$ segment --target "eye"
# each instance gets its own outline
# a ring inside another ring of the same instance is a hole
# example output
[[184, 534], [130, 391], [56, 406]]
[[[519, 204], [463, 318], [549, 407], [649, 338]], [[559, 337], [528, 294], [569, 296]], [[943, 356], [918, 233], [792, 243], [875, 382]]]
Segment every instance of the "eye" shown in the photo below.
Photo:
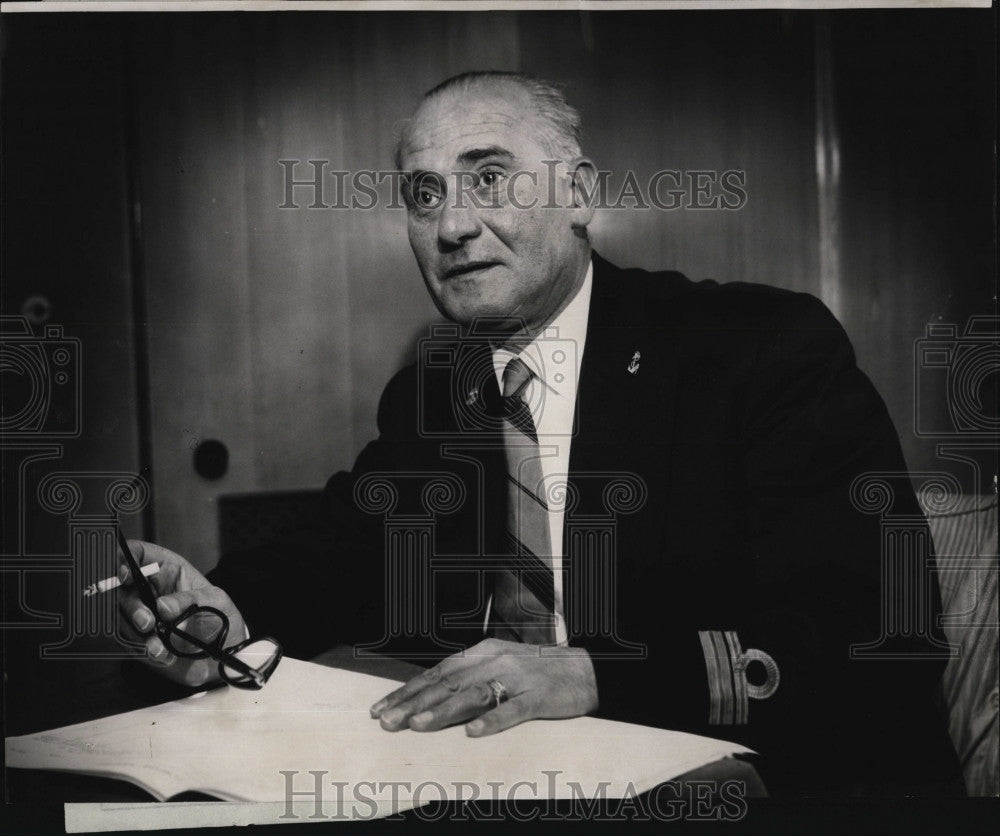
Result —
[[499, 169], [493, 168], [483, 170], [479, 175], [479, 179], [480, 185], [489, 188], [494, 188], [500, 185], [506, 177], [505, 172]]
[[442, 202], [444, 195], [443, 180], [433, 172], [424, 172], [413, 178], [409, 185], [408, 190], [411, 202], [414, 207], [424, 210], [436, 208]]
[[435, 205], [439, 198], [437, 192], [429, 188], [423, 187], [418, 190], [416, 194], [416, 200], [417, 204], [423, 207], [431, 207]]

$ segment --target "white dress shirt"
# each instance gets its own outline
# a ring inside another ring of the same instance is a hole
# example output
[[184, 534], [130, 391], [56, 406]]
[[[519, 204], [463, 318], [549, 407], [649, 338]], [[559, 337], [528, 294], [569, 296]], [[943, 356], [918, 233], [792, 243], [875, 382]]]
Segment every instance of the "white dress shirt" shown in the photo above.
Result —
[[519, 353], [503, 347], [493, 350], [493, 363], [501, 391], [503, 387], [503, 374], [510, 360], [519, 356], [534, 374], [523, 396], [527, 400], [535, 426], [539, 445], [540, 461], [548, 508], [548, 519], [553, 559], [555, 606], [555, 636], [557, 644], [567, 644], [567, 634], [564, 616], [562, 559], [563, 551], [563, 528], [566, 490], [559, 488], [567, 482], [579, 373], [585, 345], [591, 293], [593, 268], [590, 264], [581, 287], [565, 309], [529, 344]]

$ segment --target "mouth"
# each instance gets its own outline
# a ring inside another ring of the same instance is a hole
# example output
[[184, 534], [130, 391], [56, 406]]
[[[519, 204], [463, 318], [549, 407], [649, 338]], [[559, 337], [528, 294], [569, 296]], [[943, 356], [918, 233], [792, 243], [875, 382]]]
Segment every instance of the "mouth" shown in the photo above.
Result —
[[494, 261], [470, 261], [451, 267], [445, 271], [444, 276], [446, 280], [465, 276], [497, 266], [501, 263]]

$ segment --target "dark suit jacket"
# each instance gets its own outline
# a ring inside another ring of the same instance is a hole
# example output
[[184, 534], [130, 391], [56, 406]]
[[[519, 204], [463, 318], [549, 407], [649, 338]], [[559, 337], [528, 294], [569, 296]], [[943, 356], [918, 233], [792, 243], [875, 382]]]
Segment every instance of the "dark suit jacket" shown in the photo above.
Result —
[[[894, 550], [885, 519], [903, 520], [912, 542], [926, 536], [926, 526], [910, 487], [896, 434], [881, 398], [856, 366], [849, 339], [824, 306], [811, 296], [746, 284], [693, 283], [680, 274], [619, 270], [597, 257], [571, 455], [566, 532], [566, 610], [571, 644], [586, 647], [594, 659], [602, 716], [740, 740], [760, 752], [764, 781], [775, 791], [917, 790], [956, 775], [956, 763], [931, 695], [944, 667], [936, 576], [923, 570], [928, 548], [909, 549], [905, 573], [922, 591], [921, 630], [883, 616], [883, 563]], [[433, 339], [422, 344], [420, 360], [393, 377], [378, 409], [379, 438], [364, 449], [351, 473], [337, 473], [326, 486], [318, 526], [287, 544], [225, 557], [210, 578], [228, 591], [256, 633], [276, 635], [292, 655], [308, 655], [340, 639], [427, 662], [482, 639], [482, 612], [489, 589], [479, 570], [502, 552], [503, 453], [495, 422], [497, 387], [484, 341]], [[774, 659], [781, 680], [771, 697], [747, 700], [745, 682], [761, 684], [763, 669], [742, 674], [727, 636]], [[894, 498], [881, 514], [866, 508], [853, 481], [865, 473], [881, 474]], [[866, 658], [852, 658], [851, 646], [873, 645]]]

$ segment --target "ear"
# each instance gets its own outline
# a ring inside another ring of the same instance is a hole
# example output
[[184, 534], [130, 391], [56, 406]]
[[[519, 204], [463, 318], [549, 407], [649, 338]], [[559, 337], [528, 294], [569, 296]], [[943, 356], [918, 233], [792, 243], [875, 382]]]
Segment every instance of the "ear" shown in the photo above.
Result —
[[575, 228], [586, 228], [593, 219], [598, 196], [596, 192], [597, 182], [597, 172], [594, 164], [588, 157], [580, 157], [570, 162], [568, 174], [570, 181], [570, 187], [571, 225]]

